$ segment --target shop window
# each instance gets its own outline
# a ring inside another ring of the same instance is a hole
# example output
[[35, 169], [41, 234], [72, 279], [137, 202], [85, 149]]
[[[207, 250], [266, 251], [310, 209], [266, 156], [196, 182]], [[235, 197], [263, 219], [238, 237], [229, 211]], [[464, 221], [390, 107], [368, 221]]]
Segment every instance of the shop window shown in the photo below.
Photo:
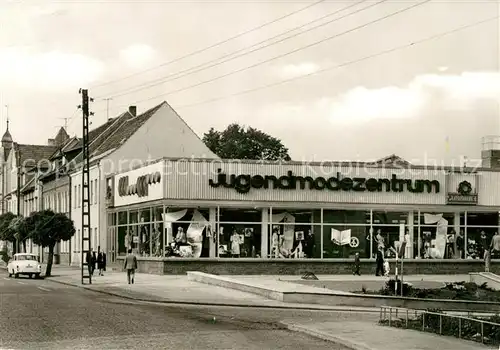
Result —
[[451, 227], [455, 224], [455, 213], [447, 213], [425, 212], [421, 211], [420, 214], [420, 225], [422, 226], [429, 225], [433, 225], [439, 221], [439, 217], [441, 217], [447, 221], [447, 225]]
[[151, 210], [149, 207], [139, 211], [139, 222], [142, 223], [149, 223], [151, 220]]
[[[334, 210], [324, 209], [323, 212], [323, 224], [329, 224], [338, 225], [342, 226], [346, 224], [355, 225], [370, 225], [370, 211], [361, 211], [339, 210]], [[321, 212], [315, 212], [314, 222], [321, 222]]]
[[353, 258], [357, 252], [361, 258], [370, 258], [370, 226], [353, 225], [347, 224], [341, 225], [323, 224], [323, 258]]
[[408, 218], [408, 212], [402, 212], [380, 211], [373, 211], [373, 225], [394, 225], [407, 224]]
[[[287, 217], [293, 219], [293, 223], [300, 223], [311, 224], [315, 223], [314, 218], [320, 217], [320, 209], [282, 209], [273, 207], [269, 212], [271, 216], [269, 221], [273, 223], [278, 223], [282, 222], [283, 217]], [[320, 224], [320, 221], [316, 221], [316, 224]]]
[[482, 213], [474, 212], [467, 212], [467, 227], [485, 227], [489, 226], [498, 227], [499, 225], [499, 216], [498, 212], [486, 212]]
[[268, 230], [268, 253], [271, 258], [321, 258], [321, 250], [320, 246], [321, 242], [320, 234], [321, 224], [321, 209], [296, 209], [292, 210], [275, 208], [270, 209], [270, 224]]
[[296, 224], [287, 222], [286, 217], [282, 222], [271, 224], [268, 231], [269, 235], [268, 241], [269, 253], [270, 258], [321, 258], [320, 243], [316, 245], [315, 232], [317, 227], [318, 231], [321, 227], [320, 225], [314, 226], [310, 224]]
[[152, 221], [157, 222], [163, 222], [163, 206], [157, 206], [152, 209]]
[[128, 240], [126, 243], [126, 237], [128, 229], [128, 227], [126, 226], [119, 226], [117, 229], [118, 252], [118, 255], [125, 255], [127, 252]]
[[128, 215], [126, 211], [121, 211], [123, 212], [118, 212], [118, 225], [127, 225], [128, 223]]
[[219, 257], [234, 257], [257, 258], [261, 257], [261, 239], [262, 237], [261, 224], [241, 223], [220, 223], [219, 226], [217, 246], [217, 253]]
[[136, 210], [130, 210], [129, 213], [129, 224], [137, 224], [138, 222], [138, 211]]
[[168, 207], [163, 217], [165, 224], [165, 256], [184, 257], [208, 257], [211, 235], [209, 219], [209, 210], [198, 208], [176, 208]]
[[486, 250], [490, 248], [493, 238], [498, 232], [498, 227], [487, 226], [483, 227], [471, 227], [467, 224], [466, 236], [466, 244], [464, 257], [467, 259], [484, 259], [484, 254]]
[[238, 223], [261, 223], [262, 219], [262, 209], [247, 208], [245, 209], [235, 209], [231, 208], [225, 209], [221, 208], [219, 211], [219, 222]]

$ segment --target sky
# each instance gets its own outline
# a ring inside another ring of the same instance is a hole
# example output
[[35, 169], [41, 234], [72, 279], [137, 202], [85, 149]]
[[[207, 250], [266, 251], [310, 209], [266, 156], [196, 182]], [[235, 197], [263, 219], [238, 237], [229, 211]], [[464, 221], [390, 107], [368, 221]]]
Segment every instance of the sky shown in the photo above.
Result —
[[27, 1], [0, 0], [0, 120], [4, 126], [9, 115], [11, 132], [16, 143], [45, 144], [67, 122], [69, 135], [81, 135], [81, 113], [75, 108], [80, 102], [79, 88], [88, 88], [90, 96], [94, 97], [92, 127], [96, 127], [127, 109], [128, 105], [137, 105], [140, 112], [166, 100], [200, 136], [211, 127], [220, 130], [234, 122], [257, 128], [282, 140], [294, 160], [375, 160], [394, 153], [416, 164], [462, 164], [464, 157], [470, 162], [480, 158], [483, 136], [500, 134], [499, 12], [497, 1], [419, 0], [287, 1], [283, 0], [227, 1]]

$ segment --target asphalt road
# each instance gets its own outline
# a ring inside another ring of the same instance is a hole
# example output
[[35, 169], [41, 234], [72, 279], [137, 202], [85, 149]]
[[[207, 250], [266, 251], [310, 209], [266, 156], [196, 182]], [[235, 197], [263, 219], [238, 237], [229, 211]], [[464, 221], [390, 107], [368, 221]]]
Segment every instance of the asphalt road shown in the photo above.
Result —
[[14, 279], [0, 276], [0, 348], [17, 349], [260, 349], [318, 349], [345, 350], [344, 347], [284, 329], [277, 323], [282, 320], [335, 320], [341, 322], [347, 320], [375, 320], [378, 315], [371, 315], [306, 311], [216, 307], [173, 306], [133, 302], [74, 287], [59, 284], [46, 280]]

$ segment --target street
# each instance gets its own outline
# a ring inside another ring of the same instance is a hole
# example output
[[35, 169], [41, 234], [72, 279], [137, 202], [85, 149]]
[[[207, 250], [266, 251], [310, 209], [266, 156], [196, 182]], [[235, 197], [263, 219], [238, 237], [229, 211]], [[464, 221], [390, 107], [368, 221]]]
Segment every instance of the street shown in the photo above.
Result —
[[1, 316], [0, 347], [12, 349], [146, 349], [325, 349], [344, 350], [345, 347], [286, 330], [277, 323], [282, 320], [305, 319], [325, 319], [339, 321], [348, 320], [377, 320], [377, 315], [267, 309], [212, 307], [177, 306], [134, 302], [44, 280], [32, 280], [24, 278], [15, 279], [0, 276]]

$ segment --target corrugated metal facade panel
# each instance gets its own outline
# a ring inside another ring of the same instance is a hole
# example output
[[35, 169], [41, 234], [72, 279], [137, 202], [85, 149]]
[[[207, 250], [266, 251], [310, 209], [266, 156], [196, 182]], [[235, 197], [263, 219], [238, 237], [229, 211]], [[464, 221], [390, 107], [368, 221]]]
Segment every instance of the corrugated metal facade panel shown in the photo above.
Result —
[[489, 206], [500, 206], [500, 173], [494, 172], [479, 172], [478, 201], [478, 205]]
[[[167, 161], [166, 168], [166, 199], [179, 199], [237, 201], [303, 202], [360, 203], [374, 204], [378, 203], [399, 204], [440, 205], [446, 203], [446, 176], [444, 171], [411, 169], [350, 168], [346, 167], [312, 166], [295, 164], [289, 165], [269, 164], [229, 163], [217, 161], [208, 162], [188, 161], [181, 162], [173, 161]], [[440, 184], [440, 193], [412, 193], [406, 190], [402, 192], [370, 192], [340, 191], [299, 189], [293, 190], [271, 189], [252, 189], [246, 194], [239, 193], [233, 188], [214, 188], [209, 185], [209, 179], [217, 181], [217, 172], [219, 168], [228, 175], [235, 174], [264, 175], [273, 175], [277, 177], [285, 175], [291, 170], [295, 176], [310, 176], [314, 178], [321, 176], [327, 178], [334, 176], [339, 172], [343, 177], [384, 178], [390, 179], [394, 173], [398, 179], [425, 180], [437, 180]]]

